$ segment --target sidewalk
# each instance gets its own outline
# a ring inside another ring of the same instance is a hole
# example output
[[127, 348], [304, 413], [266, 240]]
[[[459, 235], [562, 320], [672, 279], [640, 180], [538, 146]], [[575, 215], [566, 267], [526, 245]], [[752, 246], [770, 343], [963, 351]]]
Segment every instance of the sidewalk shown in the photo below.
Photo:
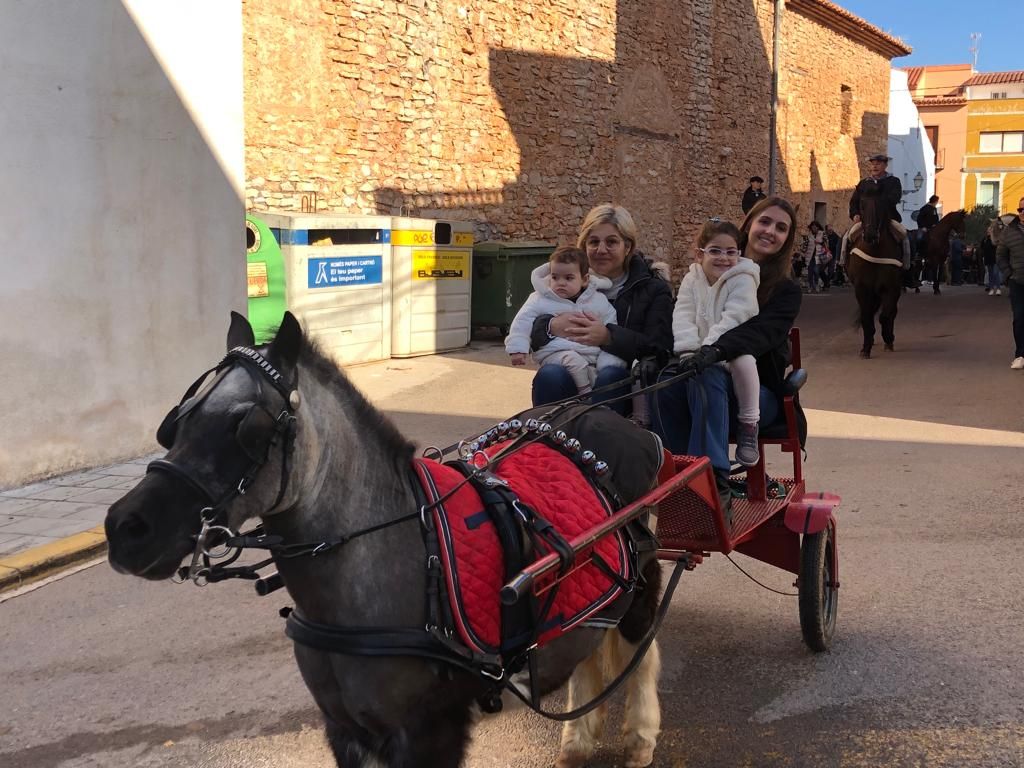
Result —
[[109, 505], [121, 497], [136, 484], [145, 472], [146, 464], [154, 457], [146, 456], [127, 463], [101, 467], [57, 477], [22, 487], [0, 491], [0, 592], [17, 587], [47, 575], [57, 569], [104, 552], [106, 544], [102, 525]]

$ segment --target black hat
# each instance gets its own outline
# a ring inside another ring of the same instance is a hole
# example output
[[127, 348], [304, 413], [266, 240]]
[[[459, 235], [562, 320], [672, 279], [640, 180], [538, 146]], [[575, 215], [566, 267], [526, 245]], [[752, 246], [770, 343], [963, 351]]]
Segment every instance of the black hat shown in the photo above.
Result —
[[892, 158], [882, 153], [877, 153], [867, 157], [868, 161], [881, 161], [886, 163], [890, 162]]
[[761, 177], [756, 175], [751, 177], [750, 176], [749, 182], [751, 183], [756, 182], [760, 183], [764, 183], [764, 179]]

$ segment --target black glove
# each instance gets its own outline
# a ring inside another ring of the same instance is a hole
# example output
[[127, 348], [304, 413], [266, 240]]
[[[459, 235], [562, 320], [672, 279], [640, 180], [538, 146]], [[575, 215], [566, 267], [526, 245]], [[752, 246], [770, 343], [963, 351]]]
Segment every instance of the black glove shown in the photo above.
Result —
[[680, 371], [693, 371], [698, 374], [702, 373], [705, 369], [721, 360], [723, 356], [722, 352], [719, 348], [710, 345], [706, 345], [701, 347], [698, 351], [682, 359], [680, 363]]

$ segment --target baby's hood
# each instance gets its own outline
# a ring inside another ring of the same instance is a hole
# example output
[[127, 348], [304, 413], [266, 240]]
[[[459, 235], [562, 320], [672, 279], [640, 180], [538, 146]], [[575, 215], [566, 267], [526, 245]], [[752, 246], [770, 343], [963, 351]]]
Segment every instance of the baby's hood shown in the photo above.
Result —
[[553, 295], [550, 288], [548, 281], [550, 274], [550, 262], [545, 262], [534, 269], [531, 273], [531, 280], [534, 290], [542, 295]]

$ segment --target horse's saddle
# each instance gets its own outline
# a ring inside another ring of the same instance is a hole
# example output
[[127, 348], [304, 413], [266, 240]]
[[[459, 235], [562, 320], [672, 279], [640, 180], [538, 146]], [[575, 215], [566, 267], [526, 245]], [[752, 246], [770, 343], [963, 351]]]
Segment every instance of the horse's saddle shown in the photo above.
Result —
[[[588, 419], [590, 412], [570, 434], [590, 434], [593, 451], [600, 458], [601, 432], [616, 430], [618, 443], [633, 447], [636, 461], [619, 472], [622, 487], [615, 487], [611, 471], [601, 480], [593, 471], [593, 459], [584, 467], [579, 456], [590, 447], [583, 442], [575, 451], [547, 441], [533, 443], [502, 458], [494, 469], [481, 472], [463, 462], [440, 463], [425, 458], [415, 461], [415, 472], [433, 509], [432, 519], [441, 569], [437, 576], [441, 621], [474, 654], [508, 658], [533, 645], [543, 645], [584, 622], [612, 627], [628, 606], [628, 601], [615, 602], [632, 589], [640, 571], [639, 552], [653, 549], [654, 538], [642, 523], [597, 539], [589, 559], [581, 558], [579, 565], [564, 568], [558, 580], [544, 582], [536, 594], [512, 606], [502, 606], [499, 596], [502, 586], [525, 566], [551, 551], [564, 554], [570, 540], [606, 519], [618, 502], [633, 501], [653, 486], [660, 463], [660, 445], [654, 436], [615, 414]], [[507, 443], [498, 443], [485, 451], [492, 456], [501, 451]], [[617, 453], [608, 443], [605, 455]], [[562, 564], [571, 563], [571, 549]]]

